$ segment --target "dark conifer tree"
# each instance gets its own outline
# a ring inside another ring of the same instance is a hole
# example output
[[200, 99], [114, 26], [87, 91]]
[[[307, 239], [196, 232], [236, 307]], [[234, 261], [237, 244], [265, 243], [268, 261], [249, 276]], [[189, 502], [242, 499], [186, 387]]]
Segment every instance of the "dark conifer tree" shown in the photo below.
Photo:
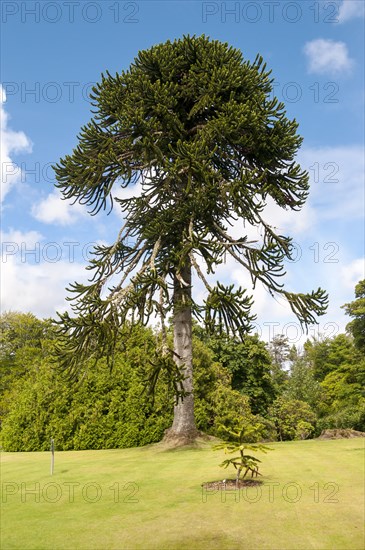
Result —
[[[60, 321], [65, 340], [59, 355], [63, 364], [74, 370], [88, 357], [105, 353], [111, 356], [119, 327], [127, 319], [146, 323], [154, 311], [160, 315], [163, 335], [166, 317], [172, 313], [174, 332], [174, 350], [168, 350], [165, 340], [162, 345], [163, 364], [168, 368], [177, 393], [174, 421], [169, 436], [187, 440], [196, 437], [192, 385], [192, 315], [204, 322], [209, 329], [220, 327], [241, 337], [250, 329], [252, 300], [244, 289], [220, 284], [210, 285], [206, 278], [228, 253], [251, 274], [253, 283], [260, 281], [273, 294], [284, 295], [303, 326], [315, 322], [315, 317], [325, 311], [328, 296], [320, 289], [309, 294], [297, 294], [285, 290], [279, 279], [284, 273], [283, 260], [291, 256], [291, 238], [277, 234], [262, 215], [268, 196], [284, 209], [300, 210], [308, 195], [308, 176], [294, 160], [302, 139], [297, 134], [297, 122], [286, 117], [284, 105], [272, 96], [272, 80], [260, 56], [252, 63], [244, 60], [240, 51], [204, 36], [187, 37], [140, 52], [128, 70], [114, 76], [107, 72], [93, 91], [94, 118], [80, 132], [78, 147], [55, 167], [59, 187], [65, 197], [89, 206], [93, 214], [113, 203], [111, 194], [119, 187], [125, 187], [139, 181], [143, 188], [140, 196], [123, 200], [115, 199], [124, 214], [125, 223], [113, 245], [97, 247], [90, 265], [94, 277], [89, 285], [72, 284], [74, 318], [64, 313]], [[237, 218], [261, 228], [262, 242], [250, 242], [245, 234], [237, 239], [230, 235], [229, 228]], [[208, 293], [205, 303], [197, 303], [192, 293], [192, 271], [205, 283]], [[108, 288], [109, 278], [121, 277], [112, 288]]]

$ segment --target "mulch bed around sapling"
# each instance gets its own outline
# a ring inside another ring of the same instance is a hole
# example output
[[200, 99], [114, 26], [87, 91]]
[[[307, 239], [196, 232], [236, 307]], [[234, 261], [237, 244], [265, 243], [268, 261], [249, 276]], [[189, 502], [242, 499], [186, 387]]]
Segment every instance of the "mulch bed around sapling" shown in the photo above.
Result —
[[223, 480], [219, 480], [205, 483], [201, 484], [203, 488], [209, 491], [210, 490], [214, 491], [219, 490], [229, 490], [231, 491], [237, 488], [240, 489], [244, 487], [256, 486], [262, 484], [262, 481], [250, 478], [246, 479], [240, 479], [238, 483], [238, 488], [236, 484], [236, 479], [226, 479], [224, 484]]

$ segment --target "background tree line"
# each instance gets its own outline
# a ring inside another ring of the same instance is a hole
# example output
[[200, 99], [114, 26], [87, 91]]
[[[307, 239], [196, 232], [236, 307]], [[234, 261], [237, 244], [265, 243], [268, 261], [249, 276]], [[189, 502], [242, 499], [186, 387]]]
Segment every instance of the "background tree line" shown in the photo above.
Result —
[[[54, 437], [59, 450], [78, 449], [118, 448], [143, 445], [159, 441], [172, 422], [175, 395], [171, 380], [163, 366], [163, 358], [158, 356], [156, 342], [161, 336], [150, 327], [125, 325], [120, 332], [113, 368], [110, 372], [106, 356], [93, 365], [91, 359], [87, 372], [72, 382], [57, 368], [54, 351], [58, 341], [50, 320], [40, 320], [31, 314], [8, 312], [1, 315], [0, 358], [0, 411], [2, 427], [2, 447], [8, 451], [32, 451], [48, 449], [50, 437]], [[246, 336], [243, 342], [219, 333], [210, 336], [196, 323], [193, 333], [195, 413], [198, 430], [219, 437], [227, 437], [226, 431], [244, 423], [264, 440], [288, 440], [314, 437], [327, 428], [350, 428], [365, 431], [365, 341], [364, 337], [365, 315], [365, 282], [361, 281], [355, 288], [356, 300], [343, 307], [353, 319], [347, 326], [348, 333], [332, 337], [307, 340], [302, 350], [290, 345], [284, 335], [277, 335], [268, 346], [255, 334]], [[162, 366], [153, 392], [149, 392], [157, 364]], [[167, 336], [172, 338], [172, 329]]]

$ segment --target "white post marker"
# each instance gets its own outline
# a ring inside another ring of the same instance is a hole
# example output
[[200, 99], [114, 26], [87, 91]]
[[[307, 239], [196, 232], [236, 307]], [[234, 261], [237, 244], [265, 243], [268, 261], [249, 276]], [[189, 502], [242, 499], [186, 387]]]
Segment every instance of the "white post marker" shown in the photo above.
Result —
[[53, 475], [54, 469], [54, 440], [55, 439], [51, 438], [51, 444], [50, 448], [51, 452], [51, 475]]

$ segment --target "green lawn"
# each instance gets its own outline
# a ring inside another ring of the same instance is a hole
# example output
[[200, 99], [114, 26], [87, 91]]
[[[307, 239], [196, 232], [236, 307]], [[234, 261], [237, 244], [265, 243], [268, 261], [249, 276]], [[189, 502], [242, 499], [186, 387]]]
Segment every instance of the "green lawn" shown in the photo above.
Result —
[[246, 488], [238, 493], [227, 492], [225, 502], [222, 493], [205, 493], [200, 485], [205, 482], [231, 477], [233, 473], [218, 467], [224, 453], [211, 451], [211, 442], [194, 449], [167, 450], [160, 445], [120, 450], [65, 452], [56, 453], [54, 476], [50, 475], [50, 453], [2, 453], [2, 491], [1, 550], [16, 549], [88, 549], [231, 549], [340, 549], [363, 550], [364, 543], [364, 438], [350, 440], [308, 441], [277, 443], [270, 444], [274, 451], [262, 456], [263, 486]]

